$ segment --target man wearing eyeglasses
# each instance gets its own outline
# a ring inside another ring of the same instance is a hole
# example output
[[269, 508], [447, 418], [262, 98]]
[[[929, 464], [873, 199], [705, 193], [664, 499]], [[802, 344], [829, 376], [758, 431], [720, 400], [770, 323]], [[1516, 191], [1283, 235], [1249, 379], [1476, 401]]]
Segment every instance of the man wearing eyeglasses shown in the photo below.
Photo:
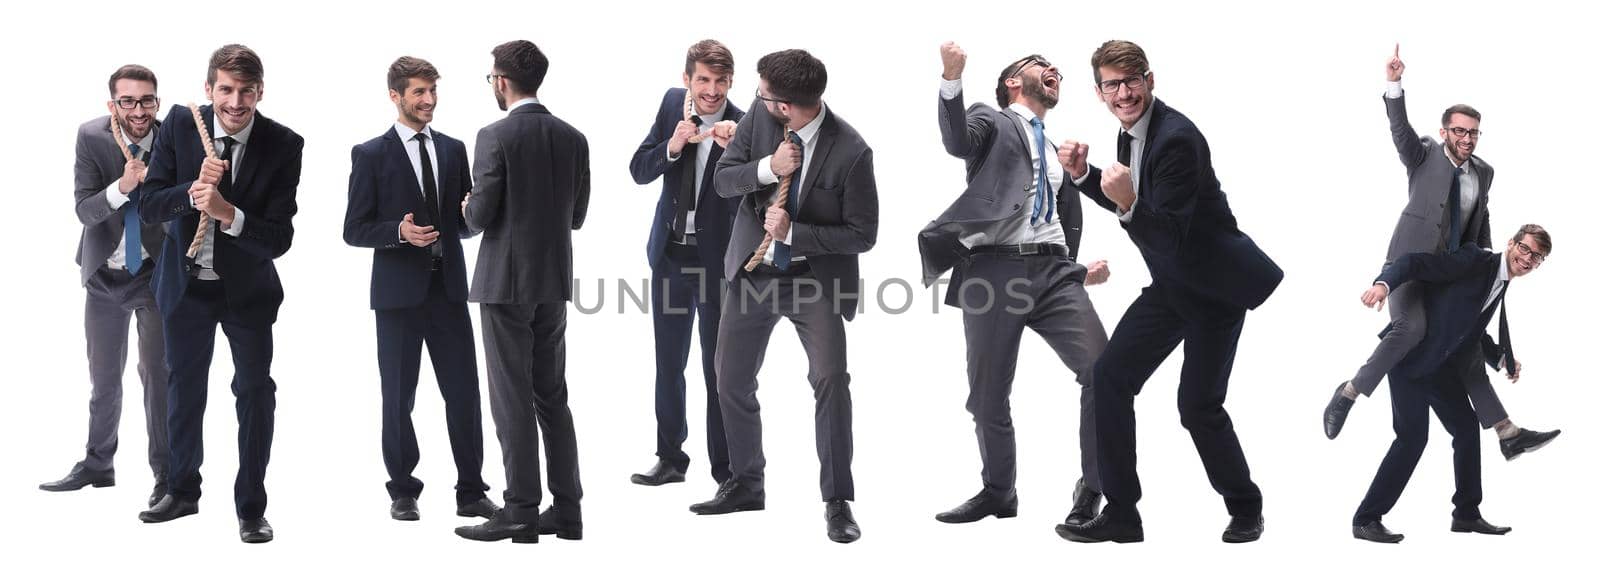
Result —
[[376, 320], [378, 364], [382, 398], [382, 456], [389, 478], [390, 518], [407, 522], [421, 519], [417, 502], [424, 484], [412, 474], [420, 459], [412, 418], [422, 349], [425, 343], [445, 406], [446, 425], [456, 470], [455, 501], [456, 516], [490, 518], [499, 508], [484, 495], [488, 488], [481, 475], [484, 451], [475, 340], [467, 304], [467, 286], [461, 240], [477, 234], [466, 227], [459, 205], [472, 181], [464, 143], [435, 130], [431, 124], [438, 97], [439, 71], [426, 60], [405, 55], [390, 65], [387, 77], [389, 93], [399, 118], [381, 135], [351, 149], [352, 164], [343, 239], [350, 245], [374, 249], [370, 301]]
[[651, 486], [684, 481], [690, 458], [682, 448], [687, 437], [685, 369], [697, 318], [699, 323], [700, 353], [704, 380], [707, 462], [710, 474], [719, 484], [729, 478], [727, 447], [717, 395], [715, 360], [724, 281], [722, 267], [738, 202], [716, 195], [708, 171], [715, 168], [744, 113], [727, 99], [734, 72], [733, 56], [724, 44], [710, 39], [697, 42], [686, 51], [683, 87], [666, 90], [652, 126], [630, 162], [630, 173], [640, 186], [661, 178], [661, 187], [646, 248], [651, 271], [651, 313], [655, 336], [656, 463], [647, 472], [631, 475], [632, 483]]
[[756, 395], [758, 372], [763, 362], [798, 358], [798, 353], [766, 353], [768, 340], [781, 317], [793, 322], [809, 364], [808, 378], [815, 400], [814, 423], [828, 538], [837, 543], [851, 543], [862, 535], [849, 506], [855, 495], [851, 463], [853, 451], [852, 410], [844, 325], [858, 310], [860, 289], [858, 256], [875, 246], [878, 224], [878, 202], [871, 150], [859, 134], [822, 100], [828, 74], [822, 62], [804, 50], [792, 49], [768, 54], [759, 60], [757, 97], [719, 163], [713, 180], [718, 194], [739, 203], [723, 271], [730, 285], [724, 295], [716, 363], [720, 403], [728, 440], [731, 477], [722, 483], [713, 499], [690, 506], [692, 513], [706, 515], [765, 509], [761, 411]]
[[1117, 216], [1147, 264], [1152, 280], [1125, 312], [1093, 370], [1097, 445], [1106, 508], [1089, 523], [1063, 523], [1055, 529], [1064, 538], [1079, 542], [1142, 542], [1142, 522], [1136, 507], [1142, 493], [1135, 466], [1134, 398], [1157, 367], [1182, 343], [1185, 352], [1177, 393], [1180, 421], [1190, 434], [1212, 486], [1222, 496], [1231, 518], [1222, 535], [1223, 542], [1255, 542], [1263, 532], [1262, 495], [1251, 476], [1240, 442], [1224, 404], [1246, 312], [1263, 304], [1281, 281], [1283, 273], [1261, 249], [1238, 228], [1210, 160], [1209, 145], [1191, 120], [1152, 96], [1156, 80], [1143, 49], [1130, 41], [1106, 41], [1092, 56], [1091, 64], [1101, 99], [1120, 123], [1116, 163], [1103, 171], [1086, 163], [1087, 145], [1067, 140], [1057, 152], [1075, 187]]
[[[166, 224], [153, 287], [163, 318], [170, 370], [169, 437], [171, 449], [170, 492], [139, 518], [146, 523], [166, 522], [197, 513], [201, 494], [202, 426], [208, 395], [208, 377], [218, 326], [226, 335], [234, 369], [231, 385], [238, 425], [238, 470], [233, 489], [240, 540], [246, 543], [270, 542], [275, 532], [264, 516], [268, 499], [264, 482], [275, 425], [276, 385], [270, 374], [274, 348], [272, 331], [284, 294], [274, 262], [291, 247], [304, 140], [297, 133], [257, 112], [264, 95], [264, 70], [259, 55], [244, 45], [230, 44], [213, 51], [204, 88], [211, 105], [198, 108], [217, 158], [208, 157], [191, 109], [174, 105], [157, 135], [140, 212], [146, 222]], [[200, 224], [209, 224], [192, 259], [188, 254]]]
[[[1442, 114], [1439, 142], [1421, 138], [1408, 122], [1401, 80], [1405, 67], [1397, 47], [1385, 66], [1388, 83], [1385, 100], [1393, 140], [1409, 178], [1409, 199], [1396, 226], [1386, 255], [1388, 262], [1412, 252], [1449, 252], [1470, 241], [1485, 249], [1490, 248], [1489, 231], [1488, 193], [1494, 174], [1493, 168], [1474, 154], [1480, 135], [1480, 112], [1467, 105], [1452, 105]], [[1379, 381], [1406, 355], [1420, 345], [1428, 327], [1427, 308], [1415, 284], [1395, 288], [1390, 303], [1391, 324], [1366, 363], [1348, 381], [1340, 382], [1323, 415], [1323, 429], [1330, 440], [1338, 435], [1359, 395], [1371, 396]], [[1510, 418], [1486, 376], [1484, 382], [1469, 382], [1467, 388], [1483, 428], [1494, 428], [1507, 461], [1543, 446], [1560, 433], [1519, 428]]]
[[[1369, 307], [1377, 307], [1408, 283], [1428, 309], [1427, 327], [1422, 341], [1388, 372], [1396, 436], [1352, 520], [1354, 538], [1381, 543], [1397, 543], [1405, 537], [1389, 530], [1380, 521], [1398, 501], [1426, 446], [1429, 420], [1427, 414], [1430, 407], [1452, 438], [1455, 489], [1451, 532], [1503, 535], [1512, 529], [1487, 523], [1478, 509], [1483, 497], [1481, 478], [1481, 451], [1474, 407], [1479, 403], [1469, 395], [1472, 384], [1489, 382], [1483, 364], [1504, 372], [1515, 383], [1523, 368], [1513, 352], [1505, 306], [1509, 283], [1538, 269], [1552, 249], [1550, 234], [1538, 225], [1523, 225], [1509, 241], [1505, 253], [1493, 253], [1470, 241], [1444, 253], [1409, 253], [1393, 258], [1360, 300]], [[1485, 331], [1498, 306], [1500, 323], [1495, 337]]]
[[89, 433], [84, 456], [63, 479], [39, 485], [45, 491], [71, 491], [89, 487], [108, 487], [116, 484], [112, 457], [117, 450], [130, 317], [135, 318], [138, 337], [138, 371], [143, 387], [149, 463], [154, 475], [154, 486], [147, 503], [154, 505], [167, 491], [168, 450], [166, 417], [167, 373], [162, 326], [150, 284], [161, 239], [160, 225], [142, 223], [139, 212], [141, 186], [158, 122], [155, 117], [159, 104], [156, 75], [146, 67], [130, 64], [117, 69], [109, 79], [108, 114], [79, 126], [74, 171], [76, 213], [83, 226], [77, 256], [81, 283], [86, 290], [85, 327], [91, 386]]
[[[536, 543], [542, 533], [570, 540], [582, 539], [581, 488], [575, 430], [566, 381], [566, 345], [567, 303], [572, 299], [572, 232], [584, 225], [590, 193], [589, 145], [584, 135], [542, 104], [537, 95], [550, 67], [549, 59], [534, 43], [517, 39], [494, 47], [492, 69], [486, 78], [505, 117], [481, 129], [476, 139], [471, 192], [461, 207], [468, 228], [484, 233], [467, 300], [480, 304], [490, 406], [502, 452], [506, 478], [505, 507], [481, 524], [456, 528], [457, 536], [477, 541], [511, 540], [515, 543]], [[542, 435], [552, 504], [541, 514], [540, 440]]]
[[1001, 519], [1017, 515], [1016, 446], [1009, 400], [1024, 328], [1038, 332], [1074, 374], [1080, 387], [1079, 434], [1081, 476], [1075, 487], [1067, 522], [1085, 523], [1097, 514], [1101, 496], [1095, 452], [1092, 367], [1107, 342], [1106, 333], [1084, 287], [1106, 281], [1110, 273], [1104, 260], [1085, 267], [1077, 262], [1083, 220], [1077, 191], [1066, 188], [1056, 149], [1044, 134], [1044, 117], [1057, 103], [1061, 74], [1039, 54], [1013, 61], [1001, 72], [994, 92], [1001, 111], [980, 103], [964, 108], [962, 77], [967, 54], [952, 41], [940, 47], [944, 70], [940, 94], [939, 123], [945, 150], [966, 162], [967, 188], [948, 209], [918, 235], [925, 285], [930, 285], [947, 270], [954, 269], [945, 303], [962, 310], [967, 349], [968, 411], [973, 415], [982, 463], [982, 491], [955, 508], [935, 516], [942, 523], [968, 523], [992, 515]]

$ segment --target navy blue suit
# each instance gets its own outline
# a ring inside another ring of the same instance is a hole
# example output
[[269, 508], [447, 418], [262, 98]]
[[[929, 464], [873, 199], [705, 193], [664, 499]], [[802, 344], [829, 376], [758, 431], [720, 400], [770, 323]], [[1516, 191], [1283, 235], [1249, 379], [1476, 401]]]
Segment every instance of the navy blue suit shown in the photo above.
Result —
[[[348, 203], [343, 238], [350, 245], [374, 249], [371, 282], [371, 307], [375, 311], [382, 404], [382, 452], [389, 479], [386, 486], [391, 498], [417, 498], [424, 484], [412, 475], [420, 456], [411, 417], [419, 374], [422, 348], [425, 342], [446, 407], [446, 423], [458, 476], [455, 488], [458, 506], [483, 498], [488, 486], [482, 481], [483, 437], [475, 341], [467, 303], [467, 287], [461, 239], [476, 235], [467, 226], [460, 210], [461, 197], [471, 188], [471, 171], [463, 142], [431, 130], [434, 152], [429, 158], [439, 207], [428, 212], [420, 179], [396, 130], [392, 127], [382, 135], [352, 148]], [[429, 225], [429, 215], [441, 217], [435, 227], [440, 235], [430, 247], [415, 247], [400, 238], [399, 223], [409, 213], [417, 225]]]
[[[1428, 439], [1428, 408], [1432, 408], [1452, 439], [1456, 489], [1453, 514], [1456, 519], [1471, 520], [1481, 517], [1478, 508], [1482, 498], [1480, 445], [1476, 413], [1469, 398], [1468, 386], [1477, 383], [1487, 384], [1483, 363], [1499, 368], [1504, 356], [1504, 365], [1516, 369], [1503, 304], [1509, 280], [1496, 297], [1489, 296], [1501, 265], [1502, 257], [1468, 242], [1451, 254], [1414, 253], [1398, 257], [1377, 278], [1393, 289], [1412, 280], [1423, 282], [1428, 322], [1426, 336], [1389, 374], [1395, 437], [1352, 521], [1356, 527], [1380, 520], [1397, 502], [1423, 453]], [[1484, 331], [1498, 305], [1502, 309], [1498, 344]]]
[[[257, 113], [239, 168], [232, 168], [233, 182], [223, 188], [224, 198], [244, 212], [243, 231], [236, 237], [222, 232], [218, 223], [209, 236], [214, 240], [213, 269], [221, 281], [196, 280], [198, 270], [185, 255], [198, 226], [199, 212], [192, 208], [188, 190], [199, 173], [205, 154], [190, 109], [174, 105], [156, 134], [140, 207], [142, 221], [166, 225], [153, 283], [157, 304], [163, 316], [169, 375], [168, 417], [171, 464], [169, 469], [170, 493], [178, 499], [199, 499], [201, 478], [199, 470], [203, 456], [202, 423], [207, 394], [207, 380], [218, 324], [227, 336], [235, 371], [232, 384], [239, 427], [239, 469], [233, 493], [239, 518], [258, 519], [265, 511], [267, 498], [263, 482], [272, 440], [276, 387], [269, 374], [273, 348], [271, 329], [284, 295], [273, 261], [291, 246], [304, 140], [291, 130]], [[213, 123], [210, 105], [199, 107], [209, 132]]]
[[[1260, 306], [1282, 280], [1283, 272], [1238, 228], [1211, 164], [1209, 147], [1203, 135], [1187, 117], [1154, 99], [1140, 165], [1138, 195], [1131, 220], [1121, 223], [1147, 264], [1152, 281], [1123, 315], [1094, 369], [1098, 449], [1108, 517], [1139, 521], [1135, 505], [1142, 494], [1135, 467], [1134, 395], [1181, 341], [1185, 349], [1178, 396], [1181, 423], [1190, 433], [1214, 489], [1223, 496], [1230, 514], [1242, 518], [1261, 513], [1261, 493], [1251, 480], [1246, 460], [1223, 403], [1246, 310]], [[1115, 211], [1117, 207], [1100, 189], [1101, 171], [1092, 167], [1079, 189], [1102, 207]]]
[[[683, 115], [686, 88], [667, 89], [653, 124], [630, 162], [630, 171], [637, 184], [644, 185], [660, 178], [662, 186], [646, 247], [647, 258], [652, 270], [652, 308], [656, 355], [655, 399], [657, 426], [656, 456], [680, 470], [687, 468], [689, 457], [681, 448], [687, 438], [685, 369], [697, 316], [699, 324], [702, 366], [706, 387], [706, 437], [711, 474], [719, 483], [729, 476], [727, 448], [718, 401], [715, 362], [724, 281], [723, 266], [738, 201], [716, 195], [712, 175], [724, 150], [711, 139], [685, 147], [676, 161], [668, 161], [668, 144]], [[695, 194], [695, 231], [692, 244], [683, 244], [685, 238], [675, 228], [685, 174], [696, 170], [698, 147], [711, 148]], [[727, 101], [723, 120], [738, 122], [744, 112]]]

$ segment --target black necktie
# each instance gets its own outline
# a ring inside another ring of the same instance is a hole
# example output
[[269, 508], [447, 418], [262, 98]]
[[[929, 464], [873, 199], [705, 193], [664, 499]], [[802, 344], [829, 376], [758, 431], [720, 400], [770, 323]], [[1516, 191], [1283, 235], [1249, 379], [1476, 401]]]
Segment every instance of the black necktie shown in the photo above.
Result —
[[[680, 184], [676, 199], [676, 210], [673, 225], [674, 234], [681, 238], [688, 234], [687, 229], [688, 213], [695, 209], [699, 192], [696, 187], [698, 170], [698, 144], [686, 143], [680, 153], [680, 161], [682, 165], [680, 177]], [[691, 116], [690, 121], [695, 123], [697, 127], [701, 124], [701, 118], [697, 115]]]
[[1132, 137], [1126, 130], [1119, 133], [1117, 144], [1117, 162], [1131, 170], [1131, 155]]
[[1500, 302], [1500, 318], [1499, 339], [1500, 347], [1505, 359], [1505, 364], [1512, 373], [1516, 373], [1516, 365], [1510, 340], [1509, 329], [1505, 300], [1505, 295], [1509, 285], [1509, 280], [1502, 288], [1499, 300]]
[[217, 185], [218, 192], [223, 194], [225, 199], [232, 189], [233, 152], [235, 147], [239, 142], [234, 138], [230, 136], [224, 136], [221, 140], [224, 145], [223, 151], [220, 155], [221, 160], [227, 162], [225, 168]]
[[[425, 210], [422, 214], [426, 224], [418, 224], [424, 226], [430, 225], [437, 227], [439, 223], [439, 201], [433, 168], [427, 146], [428, 134], [419, 132], [416, 136], [420, 157]], [[430, 253], [436, 256], [442, 256], [442, 245], [433, 243], [430, 247]]]
[[1449, 224], [1448, 237], [1446, 244], [1446, 251], [1454, 251], [1459, 247], [1462, 232], [1461, 223], [1461, 189], [1460, 182], [1464, 171], [1459, 167], [1454, 169], [1450, 187], [1447, 197], [1447, 211]]

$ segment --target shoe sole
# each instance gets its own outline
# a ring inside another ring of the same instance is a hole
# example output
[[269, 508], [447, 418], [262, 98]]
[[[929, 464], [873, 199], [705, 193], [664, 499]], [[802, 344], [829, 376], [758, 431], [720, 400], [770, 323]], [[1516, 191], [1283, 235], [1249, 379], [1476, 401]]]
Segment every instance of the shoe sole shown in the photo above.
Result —
[[559, 539], [571, 541], [579, 541], [583, 539], [583, 535], [581, 530], [540, 530], [539, 535], [552, 535]]
[[685, 478], [681, 477], [658, 481], [654, 481], [646, 479], [639, 475], [635, 475], [630, 478], [631, 483], [644, 486], [649, 486], [653, 487], [668, 484], [685, 482]]
[[38, 489], [49, 492], [68, 492], [81, 490], [86, 487], [99, 488], [111, 487], [115, 486], [115, 480], [86, 483], [75, 487], [65, 488], [67, 487], [47, 487], [41, 484]]
[[1543, 448], [1551, 443], [1555, 440], [1555, 436], [1551, 438], [1508, 457], [1507, 456], [1507, 461], [1515, 460], [1524, 454], [1536, 451]]
[[706, 509], [697, 510], [691, 507], [691, 512], [700, 515], [721, 515], [740, 512], [753, 511], [760, 511], [764, 510], [764, 501], [763, 503], [753, 504], [742, 506], [738, 506], [730, 509], [724, 510], [719, 509], [715, 510], [704, 510]]
[[1019, 513], [1015, 510], [982, 514], [973, 518], [967, 519], [951, 519], [943, 518], [937, 514], [935, 517], [936, 521], [952, 524], [961, 524], [977, 522], [991, 516], [997, 519], [1015, 518]]
[[197, 514], [199, 510], [197, 510], [181, 513], [173, 517], [162, 519], [156, 519], [155, 516], [147, 516], [142, 513], [139, 517], [140, 521], [144, 523], [163, 523], [176, 520], [188, 516]]
[[1144, 537], [1142, 533], [1136, 536], [1132, 536], [1121, 538], [1108, 538], [1104, 539], [1087, 537], [1077, 533], [1069, 529], [1058, 527], [1055, 532], [1061, 537], [1067, 540], [1080, 543], [1100, 543], [1109, 541], [1121, 544], [1126, 543], [1140, 543], [1144, 541]]
[[531, 544], [538, 543], [538, 535], [527, 536], [525, 535], [515, 535], [503, 537], [488, 538], [471, 536], [456, 532], [458, 536], [466, 540], [484, 542], [496, 542], [510, 539], [509, 540], [514, 543], [523, 544]]
[[406, 522], [418, 521], [420, 520], [420, 516], [416, 514], [412, 514], [408, 515], [391, 515], [391, 519], [397, 521], [408, 521]]
[[489, 519], [493, 517], [493, 513], [487, 514], [487, 515], [478, 513], [466, 512], [458, 511], [454, 514], [460, 517]]
[[1355, 535], [1353, 537], [1358, 540], [1366, 541], [1374, 543], [1387, 544], [1397, 544], [1404, 540], [1404, 535], [1400, 534], [1393, 539], [1377, 539]]
[[1450, 531], [1456, 533], [1475, 533], [1487, 535], [1504, 535], [1511, 532], [1511, 530], [1491, 532], [1489, 531], [1479, 531], [1468, 528], [1459, 528], [1452, 526]]
[[1222, 541], [1226, 543], [1248, 543], [1258, 541], [1260, 537], [1260, 533], [1256, 535], [1247, 537], [1237, 537], [1223, 536]]

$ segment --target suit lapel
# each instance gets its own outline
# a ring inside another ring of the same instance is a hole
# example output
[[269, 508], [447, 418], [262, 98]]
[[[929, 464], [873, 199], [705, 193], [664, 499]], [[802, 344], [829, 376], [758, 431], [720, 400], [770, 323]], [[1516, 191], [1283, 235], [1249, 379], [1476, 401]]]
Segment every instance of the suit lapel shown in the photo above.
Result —
[[1150, 155], [1158, 135], [1162, 120], [1166, 116], [1168, 109], [1162, 101], [1155, 99], [1151, 105], [1150, 122], [1141, 149], [1139, 175], [1139, 184], [1145, 185], [1150, 183], [1149, 176], [1152, 167]]
[[[385, 135], [385, 154], [389, 159], [390, 163], [398, 164], [396, 168], [403, 168], [405, 176], [411, 179], [403, 180], [405, 193], [409, 195], [407, 202], [413, 202], [423, 197], [420, 184], [407, 152], [396, 131], [391, 127]], [[440, 149], [436, 141], [436, 150]], [[440, 157], [444, 157], [441, 152]]]
[[803, 208], [804, 203], [814, 186], [819, 174], [819, 169], [824, 166], [835, 140], [834, 138], [837, 130], [837, 119], [830, 110], [817, 134], [813, 139], [819, 141], [815, 145], [815, 150], [808, 168], [801, 168], [805, 173], [802, 186], [798, 194], [795, 207], [797, 211]]

